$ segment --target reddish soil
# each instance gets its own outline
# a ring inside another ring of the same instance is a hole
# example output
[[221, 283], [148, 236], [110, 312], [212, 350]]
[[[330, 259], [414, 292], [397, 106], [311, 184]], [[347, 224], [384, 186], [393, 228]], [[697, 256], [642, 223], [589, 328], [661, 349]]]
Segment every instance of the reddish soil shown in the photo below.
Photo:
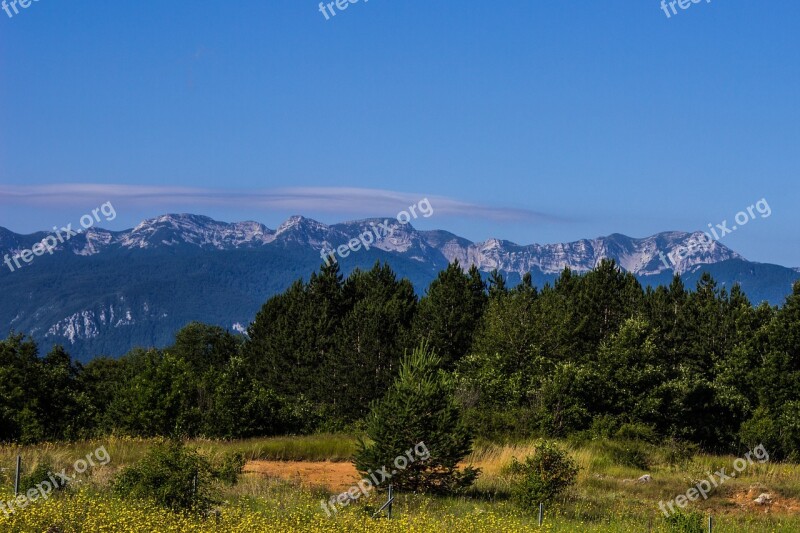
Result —
[[309, 487], [321, 487], [333, 492], [343, 492], [361, 479], [353, 464], [348, 462], [334, 462], [326, 461], [318, 462], [296, 461], [274, 461], [261, 460], [247, 462], [243, 472], [256, 473], [270, 477], [299, 482], [302, 485]]

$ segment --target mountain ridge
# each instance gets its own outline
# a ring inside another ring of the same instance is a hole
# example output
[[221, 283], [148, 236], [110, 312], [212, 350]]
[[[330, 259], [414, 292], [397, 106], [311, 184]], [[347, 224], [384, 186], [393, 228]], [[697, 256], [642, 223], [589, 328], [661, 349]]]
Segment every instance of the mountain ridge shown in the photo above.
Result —
[[[494, 237], [477, 243], [444, 230], [420, 230], [392, 219], [362, 219], [328, 225], [296, 214], [273, 230], [256, 221], [221, 222], [205, 216], [185, 213], [160, 215], [121, 232], [93, 227], [57, 245], [52, 256], [46, 253], [13, 272], [0, 263], [0, 285], [7, 300], [0, 308], [0, 326], [5, 334], [12, 330], [28, 333], [47, 344], [62, 343], [84, 360], [100, 354], [120, 355], [135, 346], [162, 346], [170, 342], [174, 332], [189, 321], [199, 320], [243, 332], [265, 300], [299, 278], [306, 278], [322, 264], [321, 253], [347, 243], [376, 223], [388, 220], [391, 233], [340, 261], [344, 275], [356, 268], [370, 268], [375, 261], [387, 261], [400, 277], [409, 277], [420, 295], [437, 273], [456, 258], [465, 269], [475, 264], [484, 274], [496, 268], [514, 285], [528, 272], [536, 285], [552, 282], [566, 266], [579, 274], [591, 270], [604, 258], [614, 259], [623, 269], [634, 274], [644, 285], [667, 285], [678, 272], [689, 287], [706, 270], [725, 288], [739, 282], [754, 304], [764, 300], [777, 305], [791, 292], [791, 282], [800, 277], [798, 269], [752, 262], [718, 242], [677, 261], [673, 271], [665, 256], [703, 234], [677, 231], [663, 232], [640, 239], [618, 234], [564, 243], [521, 245]], [[16, 254], [47, 237], [46, 231], [23, 236], [0, 227], [0, 256]]]
[[[222, 222], [203, 215], [183, 213], [163, 215], [145, 220], [128, 230], [112, 231], [100, 228], [91, 228], [63, 244], [58, 244], [54, 250], [70, 249], [80, 255], [93, 255], [102, 252], [102, 248], [117, 245], [126, 248], [148, 248], [159, 245], [193, 244], [201, 248], [211, 247], [219, 250], [271, 244], [284, 234], [315, 247], [333, 247], [334, 243], [342, 243], [353, 236], [352, 227], [367, 229], [367, 223], [388, 220], [376, 218], [349, 221], [329, 225], [298, 215], [291, 216], [274, 230], [257, 221]], [[676, 264], [674, 269], [664, 264], [665, 259], [659, 256], [658, 261], [652, 263], [659, 251], [665, 255], [693, 238], [701, 237], [703, 232], [667, 231], [640, 238], [615, 233], [590, 239], [586, 238], [564, 243], [534, 243], [522, 245], [505, 239], [491, 238], [484, 241], [471, 241], [445, 230], [416, 230], [411, 223], [403, 224], [393, 220], [389, 226], [409, 239], [419, 235], [429, 247], [442, 250], [449, 261], [457, 259], [467, 267], [477, 260], [477, 250], [488, 253], [501, 253], [505, 249], [521, 254], [547, 254], [563, 256], [563, 264], [556, 266], [542, 262], [544, 272], [555, 273], [567, 266], [580, 272], [592, 269], [600, 259], [617, 255], [625, 256], [621, 252], [635, 253], [650, 252], [650, 256], [638, 266], [628, 260], [617, 261], [628, 272], [645, 275], [658, 274], [669, 268], [680, 273], [698, 264], [707, 264], [735, 258], [744, 259], [741, 255], [714, 240], [708, 250], [693, 254]], [[0, 226], [0, 254], [15, 254], [43, 238], [48, 232], [37, 232], [27, 235], [17, 234]], [[379, 241], [373, 247], [388, 251], [397, 249], [397, 241], [393, 247]], [[585, 257], [589, 262], [568, 263], [588, 251], [595, 252]], [[19, 245], [15, 248], [6, 245], [6, 241], [13, 237]], [[643, 265], [662, 266], [656, 270], [642, 270]], [[470, 249], [470, 253], [457, 253], [454, 248]], [[74, 245], [81, 241], [84, 245], [77, 250]], [[608, 244], [615, 245], [617, 249], [612, 253]], [[525, 266], [515, 272], [525, 273]]]

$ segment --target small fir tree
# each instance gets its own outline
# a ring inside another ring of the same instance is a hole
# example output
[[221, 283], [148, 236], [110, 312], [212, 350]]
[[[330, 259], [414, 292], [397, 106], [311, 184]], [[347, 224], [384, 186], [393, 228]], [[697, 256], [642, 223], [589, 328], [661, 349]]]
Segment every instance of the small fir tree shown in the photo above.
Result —
[[[374, 405], [367, 421], [367, 435], [372, 444], [360, 440], [354, 462], [358, 470], [366, 476], [384, 468], [391, 476], [388, 480], [377, 479], [384, 485], [393, 484], [396, 489], [417, 492], [451, 493], [460, 491], [473, 483], [480, 471], [471, 467], [459, 470], [457, 466], [471, 451], [472, 439], [463, 423], [460, 411], [453, 398], [444, 374], [438, 370], [441, 360], [429, 350], [427, 344], [423, 343], [402, 361], [398, 376], [385, 397]], [[405, 462], [401, 457], [409, 458], [407, 466], [401, 467]]]

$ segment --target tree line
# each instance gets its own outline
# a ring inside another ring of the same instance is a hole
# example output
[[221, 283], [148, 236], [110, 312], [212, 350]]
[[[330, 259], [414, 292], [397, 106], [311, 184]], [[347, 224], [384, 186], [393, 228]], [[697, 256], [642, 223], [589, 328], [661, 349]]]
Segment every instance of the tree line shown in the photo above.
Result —
[[134, 349], [119, 359], [99, 357], [82, 366], [58, 345], [43, 357], [32, 338], [14, 332], [0, 343], [0, 440], [26, 443], [79, 438], [115, 433], [142, 436], [196, 436], [232, 438], [364, 429], [372, 404], [384, 397], [397, 377], [402, 356], [424, 343], [436, 356], [436, 372], [444, 374], [471, 435], [495, 439], [535, 436], [631, 436], [655, 440], [668, 438], [694, 443], [708, 451], [731, 451], [762, 444], [778, 457], [800, 457], [800, 282], [782, 306], [753, 305], [739, 287], [720, 288], [708, 273], [689, 291], [677, 275], [669, 286], [645, 287], [609, 259], [582, 276], [566, 268], [552, 285], [534, 287], [528, 274], [513, 288], [495, 271], [484, 277], [474, 266], [466, 271], [456, 262], [440, 272], [421, 298], [407, 279], [399, 279], [387, 264], [376, 263], [370, 271], [355, 270], [345, 280], [337, 264], [324, 265], [306, 281], [300, 279], [265, 303], [243, 336], [216, 326], [192, 323], [181, 329], [168, 349]]

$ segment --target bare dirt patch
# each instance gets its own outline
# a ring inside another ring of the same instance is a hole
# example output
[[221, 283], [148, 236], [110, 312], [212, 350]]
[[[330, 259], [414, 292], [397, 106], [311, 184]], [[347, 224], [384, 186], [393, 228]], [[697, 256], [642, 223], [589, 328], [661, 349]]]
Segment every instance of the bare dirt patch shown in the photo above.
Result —
[[[783, 497], [769, 490], [762, 486], [752, 486], [746, 491], [742, 491], [735, 494], [730, 500], [742, 509], [753, 512], [789, 514], [800, 513], [800, 500]], [[763, 493], [768, 493], [771, 497], [772, 502], [766, 505], [761, 505], [753, 501]]]
[[360, 477], [353, 463], [324, 461], [317, 462], [305, 461], [277, 461], [259, 460], [248, 462], [243, 469], [245, 473], [255, 473], [271, 477], [297, 482], [306, 487], [321, 487], [333, 492], [343, 492], [359, 481]]

